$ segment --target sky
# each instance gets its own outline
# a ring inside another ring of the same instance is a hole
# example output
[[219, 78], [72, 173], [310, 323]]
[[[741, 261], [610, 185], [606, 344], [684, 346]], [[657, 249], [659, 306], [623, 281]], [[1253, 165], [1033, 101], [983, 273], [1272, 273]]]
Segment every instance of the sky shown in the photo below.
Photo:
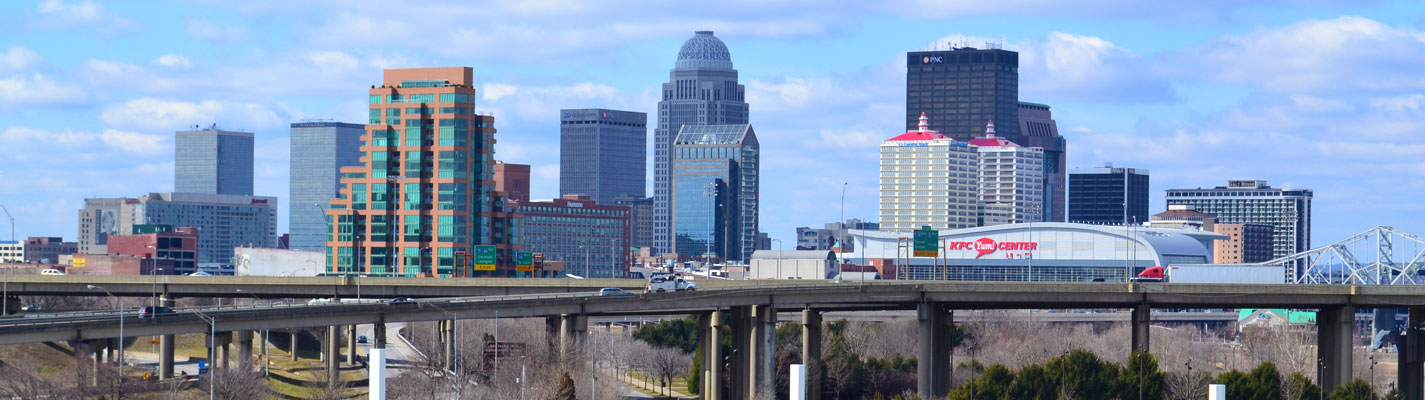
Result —
[[365, 122], [366, 92], [385, 68], [472, 66], [481, 110], [496, 115], [496, 159], [533, 166], [532, 198], [558, 196], [558, 109], [600, 107], [654, 113], [660, 85], [668, 79], [680, 45], [697, 30], [712, 30], [729, 46], [762, 148], [761, 230], [793, 247], [795, 228], [837, 221], [845, 182], [845, 217], [877, 220], [877, 144], [904, 131], [905, 52], [952, 44], [995, 42], [1020, 53], [1020, 100], [1048, 104], [1067, 143], [1070, 168], [1113, 164], [1151, 170], [1153, 213], [1163, 210], [1165, 189], [1219, 186], [1229, 179], [1263, 179], [1273, 185], [1314, 189], [1313, 245], [1325, 245], [1381, 224], [1425, 235], [1425, 32], [1425, 2], [1380, 0], [1156, 1], [1116, 0], [913, 0], [886, 2], [777, 0], [680, 1], [430, 0], [399, 5], [376, 0], [206, 0], [123, 2], [47, 0], [0, 2], [0, 203], [14, 215], [17, 236], [59, 236], [75, 240], [78, 212], [86, 197], [129, 197], [173, 190], [174, 130], [209, 124], [256, 133], [256, 194], [281, 198], [280, 232], [287, 232], [289, 124], [309, 119]]

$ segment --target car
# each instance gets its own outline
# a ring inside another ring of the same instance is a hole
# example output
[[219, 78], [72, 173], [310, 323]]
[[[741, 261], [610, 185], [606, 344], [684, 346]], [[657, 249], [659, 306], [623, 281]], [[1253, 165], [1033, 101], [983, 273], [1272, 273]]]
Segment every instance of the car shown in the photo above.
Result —
[[43, 307], [37, 305], [32, 304], [28, 305], [24, 305], [21, 309], [22, 312], [39, 312], [43, 311]]
[[368, 339], [367, 336], [362, 335], [357, 337], [357, 343], [363, 344], [368, 343]]
[[386, 301], [386, 306], [393, 306], [409, 304], [414, 304], [416, 303], [415, 299], [407, 297], [397, 297]]
[[644, 291], [646, 293], [656, 293], [678, 291], [678, 285], [673, 280], [660, 276], [655, 276], [654, 278], [650, 279]]
[[152, 318], [164, 314], [172, 314], [177, 313], [169, 307], [159, 306], [145, 306], [140, 309], [139, 318]]
[[602, 296], [627, 295], [632, 294], [632, 293], [620, 288], [611, 287], [607, 288], [602, 288], [599, 295]]
[[44, 269], [40, 271], [40, 275], [45, 275], [60, 276], [67, 275], [66, 273], [60, 270], [56, 269]]
[[199, 271], [188, 274], [188, 276], [213, 276], [212, 274], [204, 271]]

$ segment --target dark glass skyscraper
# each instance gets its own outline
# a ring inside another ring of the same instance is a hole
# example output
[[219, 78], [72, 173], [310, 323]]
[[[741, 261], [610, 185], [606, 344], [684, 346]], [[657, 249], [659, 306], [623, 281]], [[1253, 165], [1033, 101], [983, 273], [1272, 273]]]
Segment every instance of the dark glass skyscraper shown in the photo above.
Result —
[[1058, 222], [1065, 222], [1066, 190], [1066, 151], [1067, 147], [1065, 139], [1059, 135], [1056, 122], [1052, 118], [1050, 107], [1043, 104], [1024, 102], [1018, 102], [1018, 113], [1022, 142], [1017, 142], [1025, 146], [1042, 148], [1044, 158], [1043, 169], [1043, 221]]
[[646, 193], [646, 163], [647, 117], [646, 113], [601, 109], [566, 109], [560, 111], [560, 191], [561, 195], [587, 195], [599, 205], [613, 205], [619, 196], [645, 197]]
[[365, 125], [336, 122], [304, 122], [290, 124], [290, 150], [289, 215], [290, 249], [324, 252], [326, 244], [326, 222], [325, 211], [330, 205], [331, 200], [337, 198], [341, 187], [339, 170], [343, 167], [363, 165], [360, 161], [362, 140], [365, 130]]
[[964, 47], [946, 50], [907, 52], [906, 130], [916, 130], [922, 111], [931, 121], [929, 128], [958, 141], [969, 141], [981, 135], [987, 122], [993, 119], [999, 129], [997, 135], [1016, 143], [1021, 143], [1018, 119], [1018, 52], [998, 49], [979, 49]]
[[1144, 169], [1114, 167], [1110, 163], [1102, 167], [1092, 168], [1077, 168], [1070, 171], [1068, 178], [1068, 222], [1110, 225], [1137, 224], [1149, 221], [1149, 171]]
[[748, 124], [748, 104], [744, 102], [744, 87], [738, 83], [738, 72], [733, 67], [729, 52], [725, 44], [713, 35], [713, 31], [697, 31], [680, 49], [675, 66], [670, 72], [670, 82], [662, 85], [661, 100], [658, 105], [658, 124], [655, 135], [654, 230], [655, 253], [673, 250], [671, 194], [673, 162], [671, 154], [674, 140], [684, 125]]
[[758, 205], [760, 148], [751, 125], [687, 125], [682, 128], [673, 146], [673, 214], [672, 229], [675, 235], [674, 251], [680, 255], [702, 257], [709, 251], [717, 259], [747, 261], [755, 248], [758, 232]]
[[175, 149], [175, 192], [182, 193], [253, 195], [254, 154], [254, 137], [253, 133], [219, 130], [215, 125], [207, 128], [176, 132]]

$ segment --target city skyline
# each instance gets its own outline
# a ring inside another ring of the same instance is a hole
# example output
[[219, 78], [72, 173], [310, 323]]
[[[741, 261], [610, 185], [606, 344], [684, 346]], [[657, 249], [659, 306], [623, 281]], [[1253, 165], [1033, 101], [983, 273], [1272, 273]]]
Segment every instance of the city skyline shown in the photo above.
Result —
[[[845, 217], [876, 218], [876, 143], [904, 131], [905, 53], [955, 43], [977, 46], [993, 41], [1021, 54], [1020, 100], [1049, 104], [1070, 146], [1068, 168], [1092, 167], [1107, 161], [1154, 171], [1150, 213], [1164, 210], [1164, 188], [1214, 187], [1227, 179], [1254, 179], [1315, 190], [1313, 243], [1330, 243], [1375, 225], [1390, 224], [1415, 233], [1425, 231], [1425, 222], [1400, 217], [1420, 208], [1410, 200], [1425, 192], [1413, 179], [1425, 175], [1422, 153], [1425, 124], [1425, 60], [1412, 56], [1425, 50], [1425, 12], [1402, 1], [1353, 6], [1332, 3], [1186, 6], [1128, 5], [1087, 13], [1043, 4], [1035, 14], [1013, 15], [994, 9], [955, 9], [925, 4], [917, 13], [848, 6], [821, 12], [799, 11], [789, 4], [708, 10], [704, 16], [680, 16], [684, 11], [649, 6], [644, 15], [677, 17], [618, 30], [618, 19], [562, 30], [524, 25], [549, 19], [588, 21], [627, 10], [559, 9], [549, 4], [470, 6], [466, 13], [503, 13], [510, 21], [456, 36], [459, 51], [410, 40], [418, 10], [398, 10], [389, 18], [377, 4], [354, 3], [305, 27], [285, 26], [324, 9], [286, 10], [287, 4], [261, 1], [238, 5], [180, 3], [152, 11], [138, 5], [48, 1], [6, 3], [0, 9], [25, 23], [7, 24], [0, 48], [0, 111], [11, 117], [0, 129], [14, 162], [0, 168], [0, 201], [16, 215], [17, 236], [61, 236], [73, 241], [84, 197], [122, 197], [173, 190], [173, 132], [198, 123], [255, 133], [256, 196], [277, 196], [288, 207], [288, 124], [316, 118], [363, 122], [360, 90], [377, 81], [382, 68], [474, 65], [481, 106], [501, 116], [499, 161], [533, 165], [532, 198], [558, 198], [557, 124], [548, 117], [561, 108], [609, 108], [656, 113], [657, 92], [680, 45], [693, 30], [712, 29], [731, 47], [763, 149], [762, 230], [786, 242], [799, 227], [837, 220], [841, 182], [850, 182]], [[397, 21], [391, 37], [341, 33], [376, 19]], [[454, 17], [428, 21], [433, 28], [458, 31]], [[1333, 168], [1299, 168], [1305, 160]], [[284, 212], [277, 232], [290, 232]]]

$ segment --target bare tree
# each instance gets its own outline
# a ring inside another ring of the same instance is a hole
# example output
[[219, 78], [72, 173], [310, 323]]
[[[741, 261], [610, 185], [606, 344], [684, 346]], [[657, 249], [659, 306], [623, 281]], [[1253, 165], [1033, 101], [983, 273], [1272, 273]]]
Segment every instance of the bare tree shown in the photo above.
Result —
[[51, 398], [56, 399], [78, 397], [73, 388], [38, 375], [39, 367], [35, 362], [27, 359], [19, 359], [0, 367], [0, 398], [15, 399], [40, 399]]
[[[212, 385], [214, 390], [214, 397], [218, 399], [228, 399], [232, 400], [262, 398], [268, 396], [270, 392], [265, 378], [261, 372], [240, 363], [231, 367], [217, 369], [209, 375], [208, 379], [215, 379]], [[207, 390], [210, 385], [201, 385], [202, 389]]]
[[1165, 377], [1165, 391], [1170, 400], [1199, 400], [1207, 397], [1207, 388], [1211, 381], [1211, 374], [1207, 372], [1199, 370], [1195, 370], [1190, 372], [1186, 371], [1182, 372], [1168, 372]]
[[671, 391], [672, 380], [674, 377], [681, 376], [687, 372], [690, 365], [690, 361], [688, 356], [679, 350], [670, 348], [656, 348], [645, 353], [647, 357], [647, 364], [652, 374], [659, 379], [662, 384]]
[[[346, 398], [347, 390], [346, 381], [340, 378], [339, 374], [336, 380], [330, 379], [326, 371], [321, 369], [313, 369], [306, 372], [309, 381], [315, 383], [309, 387], [305, 394], [307, 399], [320, 400], [342, 400]], [[240, 368], [229, 368], [229, 370], [237, 370]]]

